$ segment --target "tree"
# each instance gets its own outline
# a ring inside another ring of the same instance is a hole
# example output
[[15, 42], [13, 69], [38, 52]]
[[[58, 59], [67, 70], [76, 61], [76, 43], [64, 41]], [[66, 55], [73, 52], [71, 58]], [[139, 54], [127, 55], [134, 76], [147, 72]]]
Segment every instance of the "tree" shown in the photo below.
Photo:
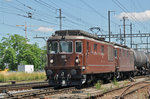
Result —
[[2, 43], [0, 43], [0, 69], [3, 69], [1, 70], [5, 69], [5, 66], [3, 60], [5, 48], [4, 48]]
[[10, 70], [14, 70], [17, 69], [17, 62], [16, 53], [14, 49], [9, 47], [9, 48], [6, 49], [3, 60], [4, 63], [8, 63], [9, 68]]
[[44, 50], [40, 48], [39, 48], [37, 44], [27, 44], [27, 40], [22, 36], [16, 34], [14, 35], [7, 35], [10, 37], [3, 37], [1, 41], [3, 42], [1, 43], [0, 44], [0, 67], [1, 69], [4, 68], [4, 63], [8, 63], [9, 65], [9, 69], [12, 70], [16, 70], [18, 65], [21, 64], [29, 64], [34, 65], [35, 69], [36, 70], [41, 69], [42, 66], [42, 70], [45, 64], [45, 59], [42, 57], [45, 57], [45, 50]]

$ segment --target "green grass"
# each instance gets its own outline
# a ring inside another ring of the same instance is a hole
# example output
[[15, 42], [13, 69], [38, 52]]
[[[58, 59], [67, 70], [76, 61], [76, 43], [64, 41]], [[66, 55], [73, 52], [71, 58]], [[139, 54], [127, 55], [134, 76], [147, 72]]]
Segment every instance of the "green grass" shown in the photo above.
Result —
[[123, 83], [123, 87], [124, 86], [128, 84], [128, 81], [124, 81]]
[[119, 88], [120, 87], [118, 82], [115, 77], [113, 81], [112, 79], [112, 83]]
[[90, 97], [91, 95], [91, 93], [87, 93], [87, 96]]
[[95, 88], [98, 89], [102, 88], [101, 87], [102, 83], [101, 81], [97, 81], [96, 85], [95, 83]]
[[39, 80], [45, 80], [46, 78], [45, 72], [35, 72], [31, 73], [17, 72], [8, 72], [6, 73], [0, 73], [0, 82], [5, 82], [14, 81], [12, 80], [17, 81], [24, 81]]
[[118, 85], [118, 83], [115, 77], [112, 81], [112, 82], [114, 85]]
[[0, 82], [4, 82], [5, 81], [4, 76], [3, 74], [0, 74]]
[[103, 93], [107, 92], [109, 89], [107, 88], [103, 88]]

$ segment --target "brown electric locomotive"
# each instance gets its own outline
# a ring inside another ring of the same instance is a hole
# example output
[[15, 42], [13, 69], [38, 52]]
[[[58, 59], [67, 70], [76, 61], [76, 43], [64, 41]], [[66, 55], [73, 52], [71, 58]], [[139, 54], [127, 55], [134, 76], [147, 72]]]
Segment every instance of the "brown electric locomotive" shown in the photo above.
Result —
[[129, 48], [114, 43], [110, 43], [105, 41], [97, 36], [84, 31], [78, 30], [62, 30], [60, 31], [56, 31], [55, 34], [50, 37], [47, 42], [47, 65], [45, 68], [47, 78], [49, 82], [49, 85], [54, 86], [70, 86], [74, 85], [75, 86], [79, 86], [85, 83], [89, 83], [96, 80], [100, 79], [104, 80], [105, 79], [110, 79], [114, 77], [118, 78], [121, 77], [126, 76], [133, 75], [136, 69], [134, 65], [134, 52]]

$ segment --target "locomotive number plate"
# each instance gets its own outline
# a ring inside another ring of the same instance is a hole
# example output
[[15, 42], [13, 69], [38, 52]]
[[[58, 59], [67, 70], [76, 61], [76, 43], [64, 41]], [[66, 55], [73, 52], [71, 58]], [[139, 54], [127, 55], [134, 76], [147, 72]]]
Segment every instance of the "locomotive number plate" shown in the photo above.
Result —
[[66, 58], [66, 55], [62, 55], [61, 58], [64, 59]]

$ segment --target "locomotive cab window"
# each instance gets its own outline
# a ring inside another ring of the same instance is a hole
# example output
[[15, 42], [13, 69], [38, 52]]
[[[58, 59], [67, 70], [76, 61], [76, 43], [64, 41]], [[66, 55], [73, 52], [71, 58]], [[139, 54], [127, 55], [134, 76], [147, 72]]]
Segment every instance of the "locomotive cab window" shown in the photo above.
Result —
[[76, 47], [76, 51], [77, 53], [81, 53], [82, 51], [82, 42], [80, 41], [76, 41], [75, 45]]
[[58, 42], [56, 41], [51, 41], [53, 42], [49, 42], [48, 45], [48, 52], [52, 54], [58, 53]]
[[72, 48], [73, 50], [72, 46], [72, 42], [70, 41], [60, 41], [59, 44], [59, 49], [60, 53], [72, 53]]

